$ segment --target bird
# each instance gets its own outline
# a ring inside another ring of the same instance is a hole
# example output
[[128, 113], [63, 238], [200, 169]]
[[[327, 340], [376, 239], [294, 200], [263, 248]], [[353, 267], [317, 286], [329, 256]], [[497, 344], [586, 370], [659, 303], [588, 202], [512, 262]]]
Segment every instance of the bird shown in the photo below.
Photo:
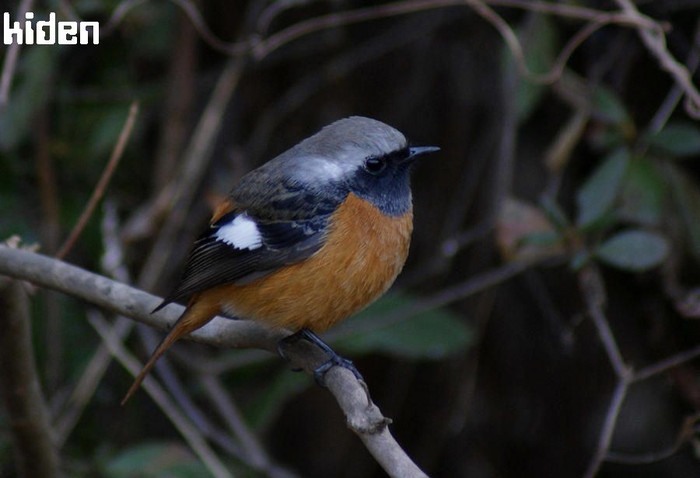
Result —
[[314, 372], [317, 382], [330, 367], [337, 365], [350, 369], [360, 380], [361, 376], [351, 361], [339, 356], [316, 335], [361, 310], [385, 293], [401, 271], [407, 258], [413, 227], [413, 210], [409, 171], [415, 159], [441, 149], [433, 146], [410, 146], [404, 135], [394, 128], [377, 120], [360, 116], [352, 116], [335, 121], [263, 165], [247, 173], [216, 208], [207, 228], [195, 242], [188, 256], [180, 282], [153, 312], [173, 303], [186, 303], [185, 310], [152, 354], [121, 402], [126, 403], [162, 354], [178, 339], [205, 325], [217, 315], [255, 320], [274, 328], [281, 327], [295, 332], [279, 341], [278, 349], [284, 358], [284, 345], [304, 339], [321, 347], [331, 358]]

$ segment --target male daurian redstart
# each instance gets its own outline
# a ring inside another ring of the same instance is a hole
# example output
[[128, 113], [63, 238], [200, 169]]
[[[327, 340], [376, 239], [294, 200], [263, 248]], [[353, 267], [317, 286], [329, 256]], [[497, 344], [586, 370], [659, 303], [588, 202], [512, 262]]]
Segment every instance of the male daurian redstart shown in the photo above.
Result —
[[412, 199], [409, 180], [410, 167], [416, 157], [440, 150], [436, 147], [410, 147], [401, 132], [383, 123], [366, 117], [350, 117], [333, 123], [260, 167], [246, 174], [215, 211], [208, 228], [194, 244], [178, 286], [155, 310], [174, 302], [185, 302], [187, 307], [135, 380], [122, 402], [127, 401], [165, 350], [179, 338], [203, 326], [218, 314], [256, 320], [274, 327], [283, 327], [297, 332], [283, 340], [307, 339], [322, 347], [332, 358], [317, 370], [317, 376], [334, 365], [347, 367], [360, 377], [351, 362], [338, 356], [314, 334], [356, 313], [381, 296], [391, 285], [401, 270], [407, 257], [412, 229]]

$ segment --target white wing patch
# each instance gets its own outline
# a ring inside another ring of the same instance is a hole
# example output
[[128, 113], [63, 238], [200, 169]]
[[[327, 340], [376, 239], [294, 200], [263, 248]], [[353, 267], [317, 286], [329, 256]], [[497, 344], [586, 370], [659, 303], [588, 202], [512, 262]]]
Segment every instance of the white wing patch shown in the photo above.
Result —
[[236, 217], [233, 221], [221, 226], [217, 231], [215, 235], [216, 239], [226, 243], [238, 249], [244, 249], [253, 250], [262, 246], [262, 237], [254, 220], [249, 217], [245, 212]]

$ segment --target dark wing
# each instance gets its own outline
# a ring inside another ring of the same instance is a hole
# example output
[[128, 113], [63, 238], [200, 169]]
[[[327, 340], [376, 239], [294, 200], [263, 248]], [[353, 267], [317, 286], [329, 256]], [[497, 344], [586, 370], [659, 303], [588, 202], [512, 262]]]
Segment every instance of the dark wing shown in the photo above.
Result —
[[224, 215], [209, 227], [195, 243], [187, 261], [182, 279], [176, 288], [156, 310], [160, 309], [169, 303], [185, 301], [194, 294], [227, 283], [239, 283], [243, 284], [264, 276], [283, 266], [303, 260], [314, 254], [324, 244], [326, 227], [330, 215], [321, 215], [305, 220], [282, 220], [278, 221], [255, 219], [242, 210], [235, 210]]

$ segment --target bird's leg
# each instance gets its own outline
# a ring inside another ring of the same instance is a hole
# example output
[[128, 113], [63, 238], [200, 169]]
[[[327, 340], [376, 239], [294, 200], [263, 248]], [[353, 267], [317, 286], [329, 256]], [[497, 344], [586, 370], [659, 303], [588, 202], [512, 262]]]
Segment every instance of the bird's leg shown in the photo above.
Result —
[[303, 339], [319, 347], [329, 356], [329, 360], [314, 370], [314, 378], [318, 385], [325, 387], [324, 376], [327, 371], [334, 366], [339, 366], [348, 369], [359, 381], [364, 383], [363, 377], [351, 361], [342, 357], [314, 333], [307, 329], [303, 328], [297, 332], [286, 337], [280, 340], [277, 346], [280, 356], [288, 360], [283, 348]]

